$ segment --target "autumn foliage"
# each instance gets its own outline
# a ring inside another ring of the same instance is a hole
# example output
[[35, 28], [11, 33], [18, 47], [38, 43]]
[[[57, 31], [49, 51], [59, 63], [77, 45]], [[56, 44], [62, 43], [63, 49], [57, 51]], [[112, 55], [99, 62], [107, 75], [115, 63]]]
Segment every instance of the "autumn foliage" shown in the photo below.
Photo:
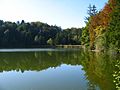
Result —
[[109, 0], [109, 1], [101, 11], [94, 16], [91, 16], [90, 19], [89, 29], [90, 37], [90, 47], [91, 49], [95, 49], [94, 43], [96, 38], [97, 37], [104, 32], [106, 32], [104, 31], [108, 29], [104, 29], [108, 27], [111, 19], [111, 13], [112, 13], [114, 8], [116, 4], [115, 0]]

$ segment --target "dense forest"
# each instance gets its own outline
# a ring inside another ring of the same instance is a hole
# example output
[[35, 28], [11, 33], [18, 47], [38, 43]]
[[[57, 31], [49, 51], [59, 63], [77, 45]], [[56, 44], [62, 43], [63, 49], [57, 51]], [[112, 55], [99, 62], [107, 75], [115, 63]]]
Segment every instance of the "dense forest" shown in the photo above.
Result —
[[87, 18], [86, 23], [86, 25], [83, 30], [82, 33], [82, 39], [81, 43], [87, 47], [88, 47], [93, 50], [95, 49], [98, 50], [103, 50], [108, 49], [113, 50], [111, 49], [120, 50], [120, 38], [119, 40], [120, 34], [120, 0], [109, 0], [108, 2], [101, 11], [98, 12], [96, 9], [96, 8], [93, 4], [93, 6], [90, 5], [88, 9], [89, 18], [88, 16]]
[[34, 22], [28, 23], [28, 22], [26, 23], [23, 19], [20, 23], [19, 20], [17, 23], [13, 22], [9, 22], [9, 21], [4, 22], [3, 20], [0, 20], [0, 48], [23, 48], [40, 47], [49, 46], [64, 44], [62, 45], [67, 44], [80, 44], [81, 30], [80, 28], [76, 28], [66, 29], [64, 30], [59, 27], [55, 26], [57, 25], [53, 26], [51, 24], [51, 26], [45, 23], [39, 22]]
[[15, 22], [6, 21], [0, 20], [0, 48], [28, 48], [49, 46], [62, 45], [82, 45], [92, 50], [100, 50], [111, 49], [120, 50], [120, 38], [119, 40], [120, 32], [120, 0], [109, 0], [106, 4], [102, 10], [98, 11], [95, 5], [89, 5], [88, 10], [88, 15], [89, 15], [85, 20], [86, 26], [82, 28], [74, 28], [62, 29], [62, 28], [55, 25], [48, 25], [47, 23], [37, 22], [25, 22], [23, 19], [20, 23], [19, 21], [15, 23]]

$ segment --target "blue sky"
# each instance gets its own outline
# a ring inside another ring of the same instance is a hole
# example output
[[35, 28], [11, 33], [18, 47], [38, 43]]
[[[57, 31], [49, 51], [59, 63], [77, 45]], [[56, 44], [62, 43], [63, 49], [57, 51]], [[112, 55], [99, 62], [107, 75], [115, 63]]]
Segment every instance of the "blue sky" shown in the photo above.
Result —
[[84, 20], [84, 19], [87, 14], [87, 8], [89, 5], [90, 4], [95, 4], [97, 6], [98, 10], [102, 9], [107, 1], [109, 0], [0, 0], [0, 19], [3, 20], [8, 21], [12, 21], [16, 22], [17, 21], [25, 20], [26, 22], [39, 21], [50, 24], [50, 25], [54, 25], [61, 26], [62, 28], [79, 27], [83, 27], [85, 25]]

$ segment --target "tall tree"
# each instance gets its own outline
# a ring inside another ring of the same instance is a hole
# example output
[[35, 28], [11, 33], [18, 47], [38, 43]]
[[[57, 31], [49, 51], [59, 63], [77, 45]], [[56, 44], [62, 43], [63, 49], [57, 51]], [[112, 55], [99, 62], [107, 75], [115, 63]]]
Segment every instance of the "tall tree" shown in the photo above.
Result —
[[109, 27], [108, 25], [108, 31], [106, 33], [107, 38], [106, 36], [106, 38], [108, 43], [106, 44], [110, 47], [108, 48], [119, 49], [120, 49], [120, 38], [119, 40], [120, 36], [120, 0], [114, 0], [114, 2], [111, 0], [108, 2], [111, 3], [113, 7], [112, 6], [113, 10], [113, 11], [111, 15]]
[[[90, 26], [91, 22], [91, 20], [97, 13], [98, 12], [95, 5], [92, 6], [91, 3], [88, 8], [87, 14], [88, 12], [88, 17], [85, 18], [86, 27], [83, 29], [82, 34], [82, 39], [81, 37], [82, 44], [89, 46], [87, 45], [89, 45], [89, 41], [94, 40], [93, 39], [93, 37], [94, 33], [90, 33], [93, 32], [91, 28], [91, 24]], [[91, 43], [90, 45], [92, 46]], [[90, 40], [90, 39], [91, 39], [92, 40]]]

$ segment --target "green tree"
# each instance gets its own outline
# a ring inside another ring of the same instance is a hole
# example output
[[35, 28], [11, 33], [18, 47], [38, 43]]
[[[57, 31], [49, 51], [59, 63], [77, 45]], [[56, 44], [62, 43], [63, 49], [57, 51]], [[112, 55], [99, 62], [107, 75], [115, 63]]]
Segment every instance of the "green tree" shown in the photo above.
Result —
[[111, 15], [111, 19], [110, 23], [108, 27], [108, 31], [106, 33], [107, 45], [109, 48], [116, 49], [120, 49], [120, 0], [114, 0], [115, 4], [114, 5], [113, 11]]
[[86, 25], [82, 30], [82, 36], [81, 41], [82, 45], [89, 46], [90, 44], [90, 28], [91, 18], [97, 14], [98, 12], [95, 5], [91, 6], [93, 5], [90, 4], [87, 11], [88, 15], [89, 16], [85, 18], [85, 21]]
[[81, 42], [82, 45], [86, 45], [89, 46], [89, 41], [90, 43], [89, 37], [89, 33], [88, 26], [86, 26], [86, 27], [82, 29], [82, 33]]
[[47, 40], [47, 44], [52, 45], [53, 45], [53, 41], [51, 37], [50, 39]]

